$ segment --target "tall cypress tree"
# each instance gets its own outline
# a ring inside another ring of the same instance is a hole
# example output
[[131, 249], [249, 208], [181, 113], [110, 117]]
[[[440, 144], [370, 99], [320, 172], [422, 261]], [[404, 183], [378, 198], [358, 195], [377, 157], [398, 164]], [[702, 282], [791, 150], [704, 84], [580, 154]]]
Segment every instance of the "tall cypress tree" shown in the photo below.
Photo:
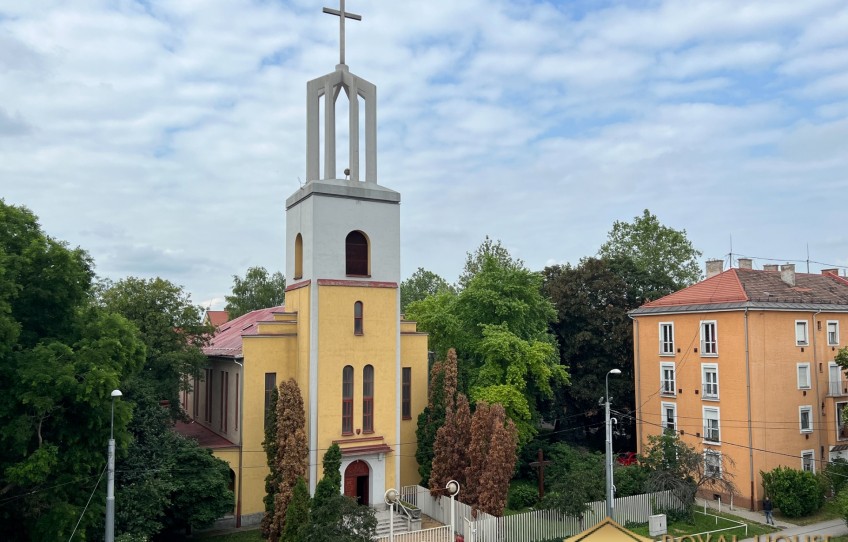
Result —
[[266, 494], [263, 500], [265, 507], [265, 512], [261, 524], [261, 533], [263, 538], [267, 539], [270, 535], [274, 512], [274, 500], [280, 481], [279, 474], [276, 466], [277, 444], [277, 404], [279, 396], [279, 391], [275, 387], [271, 392], [269, 409], [266, 413], [265, 424], [265, 438], [262, 444], [265, 451], [270, 472], [265, 479], [265, 486]]

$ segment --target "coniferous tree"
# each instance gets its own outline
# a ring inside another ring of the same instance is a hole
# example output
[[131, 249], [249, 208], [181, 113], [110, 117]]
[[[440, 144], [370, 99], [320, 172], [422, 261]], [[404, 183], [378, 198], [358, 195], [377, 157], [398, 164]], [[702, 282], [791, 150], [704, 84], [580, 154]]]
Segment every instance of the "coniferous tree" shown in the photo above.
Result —
[[310, 507], [311, 501], [307, 484], [303, 478], [299, 478], [293, 489], [292, 497], [287, 510], [285, 527], [280, 540], [286, 542], [302, 542], [309, 521]]
[[510, 480], [515, 469], [517, 440], [517, 431], [512, 421], [507, 419], [505, 411], [500, 404], [490, 405], [484, 402], [479, 402], [472, 418], [471, 429], [471, 440], [468, 453], [469, 465], [465, 472], [466, 480], [464, 502], [479, 510], [498, 516], [502, 514], [505, 506]]
[[323, 478], [317, 483], [314, 498], [314, 508], [319, 507], [341, 492], [341, 459], [342, 459], [340, 447], [334, 443], [326, 451], [323, 458]]
[[287, 508], [292, 497], [293, 489], [298, 479], [306, 477], [308, 465], [308, 448], [305, 431], [305, 414], [302, 396], [297, 382], [292, 378], [279, 385], [279, 396], [276, 407], [277, 425], [277, 451], [275, 460], [279, 481], [274, 499], [274, 514], [269, 530], [269, 540], [277, 541], [285, 528]]
[[277, 404], [279, 396], [279, 391], [275, 388], [271, 391], [269, 408], [266, 413], [265, 426], [265, 438], [262, 444], [266, 454], [268, 467], [270, 471], [265, 480], [265, 486], [266, 494], [263, 500], [265, 507], [265, 514], [262, 519], [260, 529], [263, 538], [268, 539], [274, 515], [274, 501], [280, 479], [276, 464], [277, 448]]
[[468, 456], [468, 451], [471, 439], [471, 418], [470, 406], [467, 398], [463, 393], [458, 393], [455, 406], [449, 407], [447, 411], [444, 425], [438, 429], [434, 446], [434, 456], [430, 478], [430, 485], [431, 495], [444, 495], [444, 489], [450, 480], [456, 480], [462, 488], [466, 486], [465, 471], [469, 467]]

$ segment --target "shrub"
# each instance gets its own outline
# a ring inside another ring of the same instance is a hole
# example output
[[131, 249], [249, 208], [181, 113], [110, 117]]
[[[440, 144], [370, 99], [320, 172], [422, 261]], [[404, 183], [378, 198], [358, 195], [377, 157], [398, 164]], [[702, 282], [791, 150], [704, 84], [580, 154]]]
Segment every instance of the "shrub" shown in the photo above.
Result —
[[636, 464], [627, 466], [614, 466], [614, 483], [616, 492], [615, 497], [625, 497], [645, 493], [645, 487], [648, 480], [649, 474], [648, 470], [640, 465]]
[[790, 518], [806, 516], [820, 509], [824, 502], [824, 487], [820, 480], [813, 473], [780, 466], [767, 473], [761, 472], [765, 493], [770, 496], [776, 508], [780, 510], [783, 515]]
[[828, 481], [833, 495], [840, 495], [848, 480], [848, 461], [841, 458], [837, 458], [827, 464], [824, 474]]
[[522, 481], [511, 483], [508, 495], [508, 508], [512, 510], [519, 510], [533, 506], [538, 502], [538, 489], [537, 485], [530, 482]]

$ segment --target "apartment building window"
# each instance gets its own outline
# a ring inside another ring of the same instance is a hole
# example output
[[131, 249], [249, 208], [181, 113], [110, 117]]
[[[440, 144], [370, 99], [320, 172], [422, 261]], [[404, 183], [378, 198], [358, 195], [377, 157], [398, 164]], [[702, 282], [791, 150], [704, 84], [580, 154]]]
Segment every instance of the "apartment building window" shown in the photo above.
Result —
[[805, 450], [801, 452], [801, 462], [802, 470], [808, 472], [815, 473], [815, 450]]
[[228, 371], [221, 371], [220, 415], [219, 427], [220, 431], [226, 433], [228, 430], [227, 417], [228, 419], [228, 391], [229, 387], [228, 385], [229, 375]]
[[722, 461], [721, 452], [709, 449], [704, 451], [705, 471], [706, 476], [713, 478], [722, 478]]
[[795, 326], [796, 346], [808, 346], [808, 322], [801, 320], [795, 320]]
[[363, 433], [372, 433], [373, 429], [374, 407], [373, 409], [374, 399], [374, 370], [372, 365], [366, 365], [363, 370]]
[[828, 345], [839, 345], [839, 321], [827, 321], [827, 341]]
[[701, 324], [700, 334], [701, 332], [701, 355], [717, 355], [717, 336], [716, 321], [703, 321]]
[[412, 418], [411, 413], [411, 367], [402, 367], [402, 418], [405, 420], [409, 420]]
[[197, 420], [199, 408], [199, 398], [200, 394], [199, 387], [199, 378], [195, 375], [193, 383], [192, 393], [193, 397], [193, 418]]
[[844, 402], [839, 403], [835, 403], [837, 440], [844, 440], [848, 439], [848, 424], [846, 424], [846, 420], [843, 414], [845, 407], [848, 406], [848, 403]]
[[800, 406], [799, 409], [799, 417], [800, 431], [803, 433], [809, 433], [813, 431], [812, 420], [812, 406]]
[[348, 365], [343, 368], [343, 383], [342, 422], [342, 434], [349, 435], [353, 433], [353, 367]]
[[240, 377], [239, 373], [235, 373], [235, 407], [234, 428], [237, 432], [239, 428], [239, 411], [240, 407], [239, 403], [240, 393], [239, 383]]
[[718, 365], [713, 363], [709, 364], [702, 364], [702, 397], [705, 399], [717, 400], [719, 396], [718, 369]]
[[675, 370], [675, 367], [673, 363], [661, 363], [661, 395], [676, 395]]
[[660, 355], [674, 355], [674, 340], [673, 323], [669, 322], [660, 322], [659, 327]]
[[838, 396], [842, 395], [842, 368], [834, 362], [830, 362], [828, 366], [828, 394], [831, 396]]
[[675, 432], [677, 426], [677, 420], [676, 405], [673, 403], [662, 402], [661, 405], [662, 414], [661, 425], [667, 431]]
[[703, 410], [704, 434], [704, 441], [712, 443], [720, 444], [721, 440], [720, 435], [720, 413], [718, 407], [704, 407]]
[[811, 385], [810, 372], [810, 363], [797, 363], [797, 373], [798, 389], [810, 389]]
[[272, 405], [272, 399], [273, 393], [276, 388], [276, 373], [265, 373], [265, 390], [264, 413], [264, 426], [266, 429], [269, 421], [269, 415]]

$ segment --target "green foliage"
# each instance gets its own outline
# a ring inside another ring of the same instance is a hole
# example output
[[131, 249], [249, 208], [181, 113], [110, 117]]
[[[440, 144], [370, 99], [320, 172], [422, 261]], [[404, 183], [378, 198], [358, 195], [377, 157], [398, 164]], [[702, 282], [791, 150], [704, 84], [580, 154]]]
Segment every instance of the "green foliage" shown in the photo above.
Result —
[[507, 501], [507, 507], [511, 510], [522, 510], [529, 507], [535, 506], [538, 502], [538, 485], [527, 481], [513, 481], [510, 485]]
[[791, 518], [806, 516], [820, 509], [824, 502], [824, 489], [822, 483], [813, 473], [781, 466], [767, 472], [761, 472], [765, 492], [784, 516]]
[[284, 530], [281, 536], [282, 542], [299, 542], [303, 539], [305, 530], [308, 527], [311, 502], [307, 485], [303, 478], [299, 478], [293, 489], [292, 498], [289, 504], [286, 514], [286, 521]]
[[848, 345], [839, 350], [833, 360], [844, 370], [848, 370]]
[[678, 230], [662, 225], [656, 216], [645, 209], [642, 215], [634, 217], [632, 222], [615, 221], [607, 239], [598, 252], [599, 257], [628, 257], [634, 260], [638, 268], [657, 276], [665, 275], [669, 276], [677, 288], [682, 288], [698, 282], [702, 277], [698, 259], [702, 253], [694, 248], [686, 235], [686, 230]]
[[546, 483], [547, 489], [543, 505], [559, 510], [563, 514], [579, 517], [586, 513], [586, 503], [604, 498], [605, 486], [604, 455], [596, 452], [591, 452], [563, 443], [558, 443], [551, 446], [547, 453], [547, 459], [553, 462], [546, 468]]
[[334, 443], [326, 451], [323, 458], [323, 477], [316, 485], [316, 487], [313, 504], [316, 508], [325, 505], [323, 504], [330, 501], [341, 492], [341, 454], [340, 447]]
[[447, 396], [451, 394], [445, 390], [445, 381], [444, 362], [440, 361], [434, 364], [430, 372], [430, 382], [428, 390], [428, 405], [419, 416], [417, 421], [416, 438], [417, 442], [416, 453], [416, 460], [419, 464], [420, 484], [425, 487], [429, 487], [429, 482], [433, 459], [435, 454], [434, 447], [438, 429], [444, 424], [446, 416]]
[[463, 270], [458, 279], [458, 285], [459, 289], [463, 289], [467, 287], [472, 278], [476, 276], [482, 269], [484, 261], [492, 259], [496, 261], [499, 267], [506, 269], [517, 270], [525, 269], [524, 263], [521, 259], [513, 258], [507, 249], [502, 245], [500, 240], [495, 241], [486, 236], [484, 240], [473, 253], [466, 253], [466, 261]]
[[285, 296], [286, 280], [283, 274], [279, 272], [271, 274], [263, 267], [249, 267], [244, 278], [234, 275], [233, 282], [232, 295], [224, 296], [227, 303], [225, 308], [231, 320], [254, 310], [278, 306], [284, 304]]
[[443, 292], [454, 292], [454, 288], [441, 277], [434, 273], [423, 268], [419, 267], [410, 277], [403, 281], [400, 286], [401, 304], [401, 313], [405, 313], [408, 305], [413, 302], [423, 300], [430, 296]]
[[837, 458], [826, 464], [824, 474], [829, 483], [829, 488], [834, 496], [842, 492], [848, 482], [848, 461], [841, 458]]
[[615, 494], [616, 498], [636, 495], [644, 493], [649, 477], [649, 471], [645, 468], [638, 464], [624, 466], [615, 464], [614, 467]]
[[275, 387], [271, 392], [269, 409], [265, 414], [265, 437], [262, 444], [265, 451], [269, 472], [265, 479], [265, 489], [266, 493], [263, 499], [265, 511], [260, 527], [262, 537], [266, 539], [270, 536], [271, 524], [273, 520], [275, 496], [281, 480], [276, 464], [277, 448], [278, 448], [276, 436], [278, 427], [277, 420], [277, 404], [279, 397], [279, 390]]

